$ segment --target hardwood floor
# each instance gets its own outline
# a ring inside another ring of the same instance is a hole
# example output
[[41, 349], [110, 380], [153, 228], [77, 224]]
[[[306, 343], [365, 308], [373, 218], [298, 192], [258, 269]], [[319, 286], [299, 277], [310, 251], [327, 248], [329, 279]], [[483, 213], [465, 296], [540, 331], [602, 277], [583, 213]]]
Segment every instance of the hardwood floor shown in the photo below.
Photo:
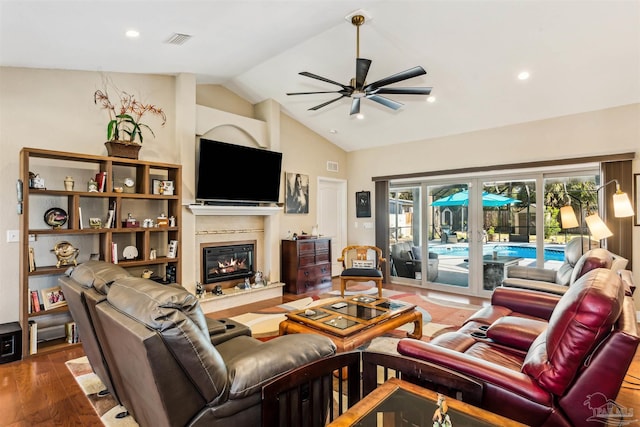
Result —
[[[33, 426], [102, 426], [100, 419], [66, 367], [64, 362], [85, 355], [80, 345], [71, 348], [33, 357], [20, 361], [0, 365], [0, 426], [22, 427]], [[640, 413], [640, 348], [635, 356], [616, 401], [627, 408], [634, 408], [636, 413]], [[230, 317], [247, 312], [288, 302], [304, 297], [317, 295], [328, 291], [297, 295], [287, 294], [281, 297], [218, 312], [215, 317]], [[458, 302], [479, 305], [487, 302], [481, 299], [435, 292], [413, 287], [385, 284], [384, 288], [417, 293], [442, 299], [449, 299]], [[339, 283], [334, 279], [333, 289], [339, 289]]]

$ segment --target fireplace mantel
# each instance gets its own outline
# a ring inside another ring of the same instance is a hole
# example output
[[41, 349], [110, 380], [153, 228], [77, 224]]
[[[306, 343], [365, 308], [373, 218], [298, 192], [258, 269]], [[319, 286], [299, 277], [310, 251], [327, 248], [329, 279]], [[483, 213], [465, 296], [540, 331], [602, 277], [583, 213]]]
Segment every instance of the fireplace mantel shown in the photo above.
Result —
[[188, 206], [189, 210], [196, 216], [201, 215], [242, 215], [269, 216], [274, 215], [282, 211], [282, 208], [278, 206], [235, 206], [213, 205], [199, 205], [195, 204]]

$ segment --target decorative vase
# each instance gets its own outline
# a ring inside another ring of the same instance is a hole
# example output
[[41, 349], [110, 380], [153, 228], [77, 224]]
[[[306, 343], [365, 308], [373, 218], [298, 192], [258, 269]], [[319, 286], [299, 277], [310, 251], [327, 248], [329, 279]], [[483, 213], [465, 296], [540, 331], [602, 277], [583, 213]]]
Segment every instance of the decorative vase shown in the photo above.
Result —
[[64, 186], [66, 191], [72, 191], [74, 188], [74, 181], [72, 177], [70, 176], [66, 176], [64, 180]]
[[138, 159], [139, 151], [142, 145], [123, 141], [106, 141], [105, 144], [109, 156], [133, 159]]

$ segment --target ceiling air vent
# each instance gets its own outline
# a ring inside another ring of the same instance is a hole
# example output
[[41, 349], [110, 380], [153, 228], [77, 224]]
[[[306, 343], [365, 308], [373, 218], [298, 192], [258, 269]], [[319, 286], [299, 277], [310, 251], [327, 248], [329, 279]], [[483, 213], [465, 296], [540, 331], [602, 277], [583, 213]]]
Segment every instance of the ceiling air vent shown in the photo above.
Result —
[[166, 41], [167, 44], [180, 45], [182, 45], [191, 39], [192, 37], [191, 35], [178, 33], [173, 33]]
[[334, 172], [338, 172], [339, 168], [338, 167], [338, 162], [332, 161], [327, 161], [327, 171]]

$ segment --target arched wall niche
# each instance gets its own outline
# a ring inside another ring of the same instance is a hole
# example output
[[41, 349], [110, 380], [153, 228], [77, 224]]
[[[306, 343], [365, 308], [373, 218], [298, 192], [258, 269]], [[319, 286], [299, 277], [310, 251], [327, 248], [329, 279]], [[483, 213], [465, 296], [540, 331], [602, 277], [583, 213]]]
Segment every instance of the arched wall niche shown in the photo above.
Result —
[[250, 134], [243, 129], [231, 124], [220, 124], [199, 137], [202, 138], [224, 142], [232, 144], [252, 147], [269, 148], [262, 145]]
[[[235, 134], [236, 137], [242, 134], [247, 145], [250, 143], [262, 148], [272, 149], [268, 134], [268, 130], [266, 122], [237, 115], [218, 110], [208, 107], [196, 105], [196, 135], [207, 138], [211, 138], [211, 132], [215, 132], [216, 136], [220, 132], [224, 135], [231, 132], [234, 129], [240, 132]], [[239, 141], [226, 139], [224, 142], [239, 143]]]

